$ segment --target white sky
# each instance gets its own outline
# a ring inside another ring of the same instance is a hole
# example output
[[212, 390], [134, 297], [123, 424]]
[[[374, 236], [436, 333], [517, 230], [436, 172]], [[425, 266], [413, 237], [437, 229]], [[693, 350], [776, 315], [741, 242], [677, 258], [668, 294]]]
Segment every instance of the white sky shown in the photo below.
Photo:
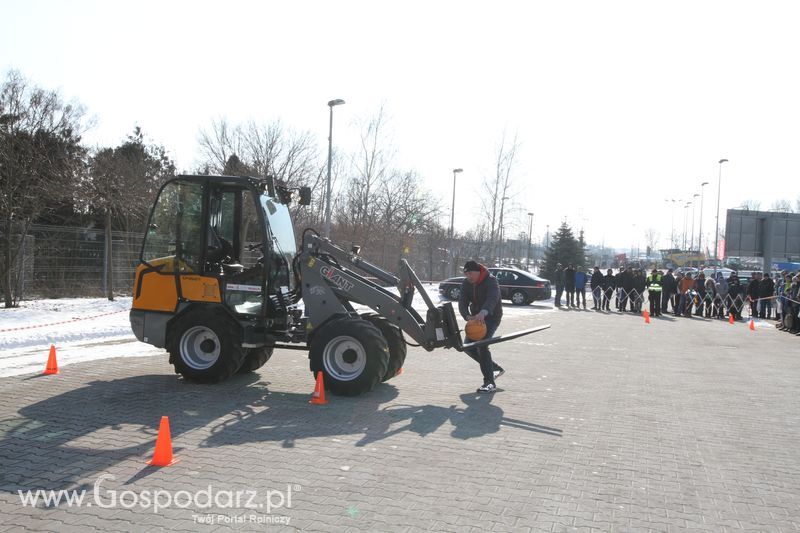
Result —
[[[455, 217], [457, 230], [467, 230], [477, 217], [479, 183], [492, 169], [495, 148], [504, 130], [518, 132], [522, 146], [516, 169], [515, 208], [507, 236], [527, 228], [527, 211], [534, 211], [534, 237], [543, 236], [547, 223], [553, 231], [564, 218], [578, 228], [585, 226], [588, 242], [618, 247], [645, 246], [644, 230], [654, 227], [666, 247], [672, 223], [670, 198], [689, 200], [705, 180], [704, 241], [713, 240], [719, 161], [724, 156], [721, 221], [724, 225], [724, 209], [753, 198], [765, 209], [780, 197], [795, 201], [800, 194], [798, 164], [793, 158], [800, 146], [800, 2], [675, 1], [453, 2], [374, 2], [160, 1], [117, 2], [0, 0], [0, 72], [15, 67], [39, 86], [59, 89], [65, 97], [79, 99], [99, 123], [85, 138], [92, 144], [115, 145], [139, 124], [151, 140], [167, 146], [181, 171], [195, 168], [198, 131], [216, 117], [233, 121], [281, 119], [286, 126], [314, 133], [326, 154], [329, 99], [342, 98], [348, 103], [335, 109], [334, 140], [339, 149], [350, 149], [357, 138], [355, 118], [373, 115], [383, 102], [389, 114], [400, 166], [418, 170], [449, 213], [453, 168], [461, 166]], [[683, 232], [683, 206], [675, 209], [675, 231]], [[695, 221], [695, 235], [699, 230], [699, 205]]]

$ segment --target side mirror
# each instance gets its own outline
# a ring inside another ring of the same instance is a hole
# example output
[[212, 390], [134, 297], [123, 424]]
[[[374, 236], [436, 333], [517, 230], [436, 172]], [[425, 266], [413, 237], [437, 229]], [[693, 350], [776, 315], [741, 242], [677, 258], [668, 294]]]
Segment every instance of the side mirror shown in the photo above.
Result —
[[306, 186], [299, 188], [299, 205], [311, 205], [311, 188]]

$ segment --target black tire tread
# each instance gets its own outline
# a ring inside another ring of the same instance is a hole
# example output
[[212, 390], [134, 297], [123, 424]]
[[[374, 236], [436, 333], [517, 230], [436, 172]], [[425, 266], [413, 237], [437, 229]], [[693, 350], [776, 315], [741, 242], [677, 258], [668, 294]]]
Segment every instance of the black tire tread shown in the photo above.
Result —
[[[336, 395], [345, 396], [356, 396], [373, 390], [386, 374], [389, 360], [389, 352], [388, 343], [378, 328], [368, 321], [360, 318], [342, 317], [326, 323], [316, 331], [310, 343], [309, 349], [310, 367], [314, 376], [321, 370], [324, 374], [325, 389]], [[344, 382], [335, 379], [325, 372], [322, 360], [324, 349], [329, 341], [340, 335], [348, 335], [358, 339], [365, 347], [367, 354], [368, 362], [363, 374], [354, 380]]]
[[371, 314], [366, 314], [361, 317], [370, 322], [379, 329], [386, 340], [389, 350], [389, 361], [387, 366], [387, 370], [381, 381], [384, 382], [396, 376], [398, 371], [402, 368], [407, 354], [407, 347], [399, 328], [391, 323], [386, 319], [377, 315]]
[[456, 300], [458, 299], [457, 297], [453, 297], [453, 292], [454, 290], [458, 290], [460, 294], [460, 287], [449, 287], [447, 291], [447, 297], [452, 300]]
[[[188, 311], [177, 319], [175, 323], [170, 327], [167, 343], [167, 350], [170, 355], [169, 361], [174, 367], [176, 373], [181, 375], [188, 380], [199, 383], [217, 383], [228, 379], [236, 373], [243, 363], [246, 352], [241, 346], [241, 335], [240, 328], [230, 316], [222, 310], [217, 308], [209, 309], [203, 306]], [[203, 325], [215, 331], [220, 340], [221, 346], [221, 352], [219, 360], [210, 369], [200, 370], [192, 369], [183, 363], [180, 354], [180, 340], [185, 330], [196, 325]]]
[[241, 367], [239, 368], [238, 373], [244, 373], [253, 372], [262, 367], [273, 355], [273, 347], [262, 347], [260, 348], [252, 348], [248, 349], [245, 358]]
[[[516, 290], [515, 291], [511, 293], [510, 297], [513, 305], [527, 305], [531, 302], [530, 301], [528, 297], [523, 290]], [[514, 294], [518, 294], [516, 293], [521, 293], [523, 296], [522, 303], [515, 303], [513, 299]]]

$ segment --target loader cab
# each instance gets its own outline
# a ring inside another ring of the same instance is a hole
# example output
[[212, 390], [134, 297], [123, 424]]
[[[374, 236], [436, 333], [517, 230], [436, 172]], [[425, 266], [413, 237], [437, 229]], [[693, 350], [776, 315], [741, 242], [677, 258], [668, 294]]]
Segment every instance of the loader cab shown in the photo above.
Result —
[[163, 186], [153, 207], [141, 254], [141, 261], [134, 289], [134, 309], [176, 312], [181, 302], [221, 303], [240, 318], [266, 318], [279, 323], [283, 322], [294, 281], [291, 271], [291, 262], [296, 252], [296, 244], [288, 206], [281, 202], [265, 182], [251, 178], [218, 176], [180, 176]]

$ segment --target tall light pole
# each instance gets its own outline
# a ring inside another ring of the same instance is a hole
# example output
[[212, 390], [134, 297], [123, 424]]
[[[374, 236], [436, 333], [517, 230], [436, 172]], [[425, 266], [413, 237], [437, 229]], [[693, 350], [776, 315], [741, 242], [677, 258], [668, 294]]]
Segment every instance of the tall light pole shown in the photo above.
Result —
[[333, 107], [345, 103], [345, 101], [341, 99], [335, 99], [328, 102], [329, 110], [330, 108], [329, 131], [329, 148], [327, 170], [326, 198], [325, 211], [325, 219], [323, 231], [323, 236], [330, 239], [331, 217], [331, 179], [332, 157], [332, 133], [333, 111]]
[[[668, 207], [666, 208], [669, 209], [669, 205], [670, 201], [669, 199], [665, 198], [665, 202], [666, 202]], [[674, 221], [673, 222], [674, 224]]]
[[498, 258], [498, 266], [502, 266], [502, 257], [500, 257], [503, 252], [504, 226], [504, 207], [505, 201], [509, 199], [509, 197], [503, 197], [501, 200], [500, 223], [499, 226], [499, 245], [496, 250], [496, 254]]
[[454, 230], [454, 207], [455, 203], [456, 181], [456, 174], [463, 172], [463, 168], [457, 168], [453, 170], [453, 188], [451, 210], [450, 224], [448, 248], [448, 275], [452, 275], [453, 269], [453, 262], [454, 258], [452, 250], [452, 242]]
[[[690, 250], [693, 250], [693, 240], [695, 224], [695, 210], [696, 200], [692, 200], [692, 222], [690, 240]], [[693, 194], [693, 198], [697, 198], [700, 194]]]
[[528, 270], [530, 273], [531, 253], [532, 231], [533, 212], [528, 212], [527, 214], [529, 217], [529, 224], [528, 241], [527, 260], [527, 264]]
[[549, 233], [549, 225], [546, 225], [546, 248], [550, 249], [549, 248], [549, 240], [550, 242]]
[[704, 188], [710, 182], [701, 182], [701, 198], [700, 217], [699, 226], [698, 245], [698, 249], [702, 255], [702, 234], [703, 212]]
[[686, 249], [687, 224], [688, 220], [688, 208], [691, 204], [691, 202], [687, 202], [684, 207], [684, 219], [683, 236], [683, 240], [682, 247], [685, 252]]
[[676, 247], [676, 243], [674, 225], [674, 217], [675, 205], [676, 201], [675, 199], [671, 199], [672, 205], [672, 223], [671, 236], [670, 240], [671, 242], [671, 246], [673, 249]]
[[718, 248], [719, 226], [719, 210], [720, 202], [721, 180], [721, 176], [722, 164], [729, 161], [723, 158], [719, 160], [718, 194], [717, 206], [716, 215], [716, 221], [715, 244], [714, 251], [715, 267], [716, 265], [716, 261], [718, 261]]

